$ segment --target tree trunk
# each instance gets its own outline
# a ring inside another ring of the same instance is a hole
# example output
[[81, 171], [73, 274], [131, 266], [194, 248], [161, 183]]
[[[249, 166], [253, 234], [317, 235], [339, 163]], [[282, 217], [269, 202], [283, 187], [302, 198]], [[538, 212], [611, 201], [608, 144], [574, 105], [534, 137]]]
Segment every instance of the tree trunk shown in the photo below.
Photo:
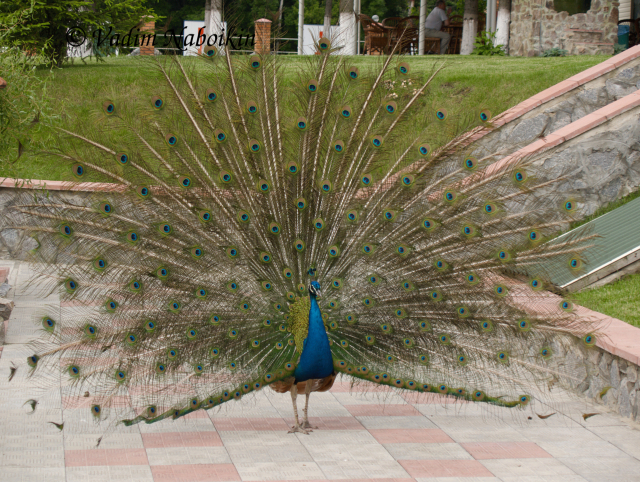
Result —
[[211, 0], [206, 0], [205, 5], [205, 14], [204, 18], [205, 28], [205, 34], [208, 40], [213, 31], [210, 18], [211, 16]]
[[468, 55], [473, 51], [474, 47], [473, 45], [477, 34], [478, 24], [478, 0], [465, 0], [465, 4], [463, 20], [463, 30], [461, 44], [461, 55]]
[[505, 53], [508, 53], [509, 40], [510, 24], [511, 0], [500, 0], [497, 18], [497, 30], [496, 34], [495, 45], [503, 45], [504, 47]]
[[323, 35], [325, 37], [330, 37], [331, 22], [332, 10], [332, 0], [325, 0], [325, 12], [324, 16]]
[[353, 0], [340, 0], [340, 12], [339, 17], [340, 29], [340, 33], [337, 39], [337, 45], [344, 46], [339, 52], [339, 54], [344, 55], [355, 55], [356, 51], [356, 21]]

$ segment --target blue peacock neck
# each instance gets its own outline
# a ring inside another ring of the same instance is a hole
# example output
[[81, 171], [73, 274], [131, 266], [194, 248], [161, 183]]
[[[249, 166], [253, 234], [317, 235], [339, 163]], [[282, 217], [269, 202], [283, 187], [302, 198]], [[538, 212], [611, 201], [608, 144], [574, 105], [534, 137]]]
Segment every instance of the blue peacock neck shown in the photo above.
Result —
[[314, 293], [310, 293], [309, 329], [307, 337], [304, 341], [302, 353], [294, 374], [296, 382], [322, 378], [330, 375], [333, 371], [333, 361], [329, 342], [322, 318], [321, 312]]

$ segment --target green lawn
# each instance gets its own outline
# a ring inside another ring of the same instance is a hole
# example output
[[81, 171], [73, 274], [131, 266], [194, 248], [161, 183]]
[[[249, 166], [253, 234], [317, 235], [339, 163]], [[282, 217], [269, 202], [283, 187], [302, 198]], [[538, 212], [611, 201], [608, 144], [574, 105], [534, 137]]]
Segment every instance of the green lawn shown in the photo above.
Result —
[[[437, 105], [458, 104], [463, 97], [466, 104], [488, 109], [495, 115], [545, 89], [608, 58], [604, 56], [577, 56], [554, 58], [524, 58], [460, 56], [422, 56], [408, 58], [413, 73], [428, 75], [438, 65], [445, 62], [446, 68], [438, 75], [432, 94]], [[144, 69], [140, 68], [140, 57], [111, 58], [102, 63], [87, 63], [77, 62], [52, 72], [42, 71], [40, 75], [48, 78], [47, 96], [51, 101], [53, 112], [69, 116], [77, 115], [85, 104], [94, 102], [97, 96], [113, 90], [128, 91], [134, 96], [144, 96], [153, 95], [153, 82], [145, 81]], [[42, 127], [34, 136], [31, 152], [21, 157], [14, 165], [10, 173], [0, 167], [0, 178], [9, 175], [29, 179], [60, 180], [66, 167], [34, 152], [48, 144], [52, 131]], [[288, 64], [287, 76], [293, 77], [297, 69], [306, 59], [292, 56], [285, 59]], [[380, 62], [380, 57], [353, 57], [352, 64], [358, 66]], [[199, 62], [198, 58], [186, 58], [186, 62]]]
[[611, 284], [595, 289], [583, 291], [575, 294], [575, 300], [578, 304], [588, 308], [622, 320], [635, 326], [640, 327], [640, 274], [635, 274], [621, 279]]

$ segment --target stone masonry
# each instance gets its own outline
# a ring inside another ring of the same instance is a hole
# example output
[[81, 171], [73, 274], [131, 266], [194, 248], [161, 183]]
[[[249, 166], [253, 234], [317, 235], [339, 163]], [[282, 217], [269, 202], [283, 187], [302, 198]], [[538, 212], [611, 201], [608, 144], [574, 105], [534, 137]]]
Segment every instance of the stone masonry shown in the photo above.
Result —
[[570, 15], [566, 12], [558, 12], [554, 10], [554, 0], [543, 2], [536, 0], [517, 0], [513, 3], [511, 15], [509, 50], [509, 55], [530, 57], [541, 55], [545, 50], [556, 48], [567, 50], [570, 55], [583, 54], [613, 54], [614, 45], [617, 41], [618, 2], [609, 0], [592, 0], [590, 10], [586, 13]]
[[[560, 185], [552, 185], [543, 195], [551, 194], [557, 190], [579, 194], [581, 202], [585, 204], [583, 213], [588, 216], [601, 207], [640, 188], [640, 120], [638, 115], [630, 112], [611, 120], [581, 136], [562, 144], [552, 151], [543, 154], [538, 164], [545, 172], [539, 174], [549, 179], [561, 173], [570, 173], [570, 180]], [[640, 88], [640, 61], [633, 61], [623, 68], [612, 72], [552, 100], [500, 129], [490, 133], [478, 142], [472, 154], [478, 158], [483, 158], [497, 152], [505, 145], [525, 146], [601, 108], [634, 92]]]

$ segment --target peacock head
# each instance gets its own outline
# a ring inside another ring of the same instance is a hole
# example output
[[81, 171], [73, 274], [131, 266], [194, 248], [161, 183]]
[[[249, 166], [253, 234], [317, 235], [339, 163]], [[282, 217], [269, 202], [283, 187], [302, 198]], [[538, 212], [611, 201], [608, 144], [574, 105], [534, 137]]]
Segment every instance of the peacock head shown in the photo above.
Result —
[[315, 281], [311, 281], [309, 288], [309, 292], [311, 296], [315, 298], [320, 296], [321, 294], [321, 287], [320, 285], [317, 281], [313, 280]]

